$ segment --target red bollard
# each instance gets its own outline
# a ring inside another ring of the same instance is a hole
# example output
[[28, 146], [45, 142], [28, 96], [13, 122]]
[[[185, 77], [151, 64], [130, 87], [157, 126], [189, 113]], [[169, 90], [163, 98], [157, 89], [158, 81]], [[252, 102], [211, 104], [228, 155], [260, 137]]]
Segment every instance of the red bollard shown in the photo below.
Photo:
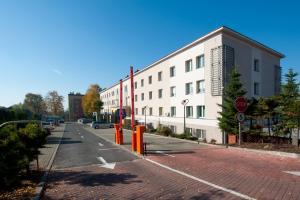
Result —
[[119, 130], [119, 144], [122, 145], [123, 145], [123, 131], [121, 127]]
[[145, 126], [141, 125], [138, 125], [136, 128], [136, 137], [137, 149], [137, 153], [141, 155], [144, 153], [144, 147], [143, 138], [143, 134], [145, 130]]

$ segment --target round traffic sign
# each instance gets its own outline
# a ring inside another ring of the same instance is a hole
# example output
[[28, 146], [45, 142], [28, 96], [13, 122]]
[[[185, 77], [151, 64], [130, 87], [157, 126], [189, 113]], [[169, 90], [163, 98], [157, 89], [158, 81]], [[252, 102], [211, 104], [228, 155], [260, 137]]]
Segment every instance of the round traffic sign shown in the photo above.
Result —
[[239, 122], [243, 122], [245, 119], [245, 117], [244, 113], [241, 113], [239, 112], [236, 117]]
[[242, 113], [246, 111], [248, 106], [247, 104], [247, 100], [243, 97], [238, 97], [235, 101], [235, 107], [237, 110], [237, 111]]

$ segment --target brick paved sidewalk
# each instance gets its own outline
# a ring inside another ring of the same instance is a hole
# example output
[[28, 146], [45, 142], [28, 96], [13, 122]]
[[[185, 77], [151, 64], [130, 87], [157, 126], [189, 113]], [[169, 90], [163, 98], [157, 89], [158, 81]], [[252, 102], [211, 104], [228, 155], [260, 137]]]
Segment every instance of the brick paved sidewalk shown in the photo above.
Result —
[[[60, 124], [60, 126], [55, 128], [47, 138], [47, 141], [43, 148], [39, 149], [40, 150], [39, 161], [39, 166], [40, 170], [45, 170], [47, 167], [52, 157], [52, 156], [56, 149], [63, 135], [65, 127], [65, 124]], [[36, 166], [36, 161], [32, 161], [30, 165], [31, 169], [36, 169], [37, 165]]]

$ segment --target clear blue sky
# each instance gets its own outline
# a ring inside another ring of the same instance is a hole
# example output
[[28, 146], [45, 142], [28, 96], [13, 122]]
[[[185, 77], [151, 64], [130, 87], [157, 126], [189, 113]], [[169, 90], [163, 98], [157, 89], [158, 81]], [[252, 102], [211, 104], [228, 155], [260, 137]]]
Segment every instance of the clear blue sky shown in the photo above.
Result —
[[193, 1], [185, 0], [179, 1], [159, 0], [127, 0], [88, 1], [63, 0], [53, 1], [40, 0], [0, 1], [0, 106], [9, 106], [23, 101], [24, 95], [28, 92], [40, 93], [44, 96], [50, 90], [56, 90], [67, 98], [67, 94], [72, 91], [84, 93], [91, 83], [97, 83], [102, 87], [110, 86], [128, 73], [130, 64], [137, 68], [142, 68], [174, 50], [223, 25], [230, 27], [286, 55], [282, 62], [284, 72], [289, 68], [293, 68], [300, 73], [300, 14], [299, 10], [300, 6], [296, 1], [263, 1], [259, 0], [243, 1]]

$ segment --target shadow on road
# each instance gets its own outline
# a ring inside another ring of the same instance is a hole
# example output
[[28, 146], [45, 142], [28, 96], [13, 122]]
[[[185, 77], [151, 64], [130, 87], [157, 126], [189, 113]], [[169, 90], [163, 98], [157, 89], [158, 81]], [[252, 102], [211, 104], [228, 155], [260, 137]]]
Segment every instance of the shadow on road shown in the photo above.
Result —
[[226, 196], [224, 196], [224, 192], [223, 192], [219, 190], [209, 190], [209, 191], [205, 193], [201, 193], [200, 195], [194, 196], [189, 199], [194, 200], [205, 200], [218, 199], [222, 199]]
[[49, 176], [48, 181], [47, 189], [50, 189], [61, 183], [66, 184], [66, 186], [74, 185], [79, 185], [87, 187], [91, 187], [103, 185], [104, 186], [114, 186], [118, 184], [122, 184], [139, 183], [143, 181], [139, 180], [136, 180], [137, 176], [137, 175], [132, 174], [128, 173], [96, 173], [88, 171], [52, 171]]
[[[82, 141], [78, 140], [71, 140], [71, 138], [65, 137], [59, 138], [61, 137], [52, 137], [50, 136], [47, 140], [47, 144], [71, 144], [78, 143], [82, 143]], [[61, 143], [60, 141], [61, 138]]]

